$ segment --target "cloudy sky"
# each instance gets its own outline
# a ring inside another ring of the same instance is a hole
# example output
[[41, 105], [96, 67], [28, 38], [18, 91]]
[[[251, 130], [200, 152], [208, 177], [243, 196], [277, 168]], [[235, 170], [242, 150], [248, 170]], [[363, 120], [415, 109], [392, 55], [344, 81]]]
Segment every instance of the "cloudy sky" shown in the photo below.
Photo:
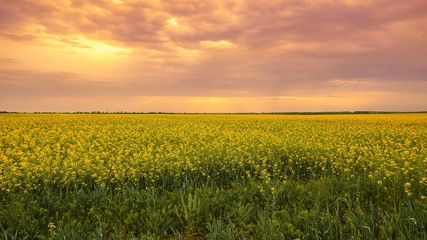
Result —
[[388, 111], [414, 111], [427, 110], [427, 0], [246, 0], [52, 0], [0, 0], [0, 111], [151, 111], [202, 112], [334, 111], [377, 110]]

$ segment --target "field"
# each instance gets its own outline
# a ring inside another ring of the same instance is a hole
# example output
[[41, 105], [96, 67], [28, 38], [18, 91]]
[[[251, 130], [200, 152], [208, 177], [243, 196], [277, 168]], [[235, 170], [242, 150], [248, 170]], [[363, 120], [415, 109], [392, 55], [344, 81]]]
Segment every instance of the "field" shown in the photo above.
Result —
[[427, 239], [427, 114], [307, 115], [238, 115], [82, 114], [0, 114], [0, 238], [6, 239], [298, 239]]

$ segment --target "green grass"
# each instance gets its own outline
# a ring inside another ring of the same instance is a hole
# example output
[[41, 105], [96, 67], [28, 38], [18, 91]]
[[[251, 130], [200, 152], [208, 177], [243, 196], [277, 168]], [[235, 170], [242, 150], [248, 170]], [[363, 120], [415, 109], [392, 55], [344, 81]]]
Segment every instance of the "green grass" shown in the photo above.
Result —
[[298, 239], [427, 239], [427, 206], [418, 200], [405, 197], [383, 201], [382, 191], [374, 191], [375, 187], [367, 181], [351, 181], [334, 177], [315, 180], [279, 182], [246, 181], [232, 182], [228, 185], [218, 185], [213, 182], [184, 182], [180, 188], [160, 189], [147, 190], [124, 186], [119, 190], [110, 191], [103, 189], [93, 188], [70, 190], [61, 190], [50, 188], [32, 192], [1, 193], [0, 223], [2, 239]]

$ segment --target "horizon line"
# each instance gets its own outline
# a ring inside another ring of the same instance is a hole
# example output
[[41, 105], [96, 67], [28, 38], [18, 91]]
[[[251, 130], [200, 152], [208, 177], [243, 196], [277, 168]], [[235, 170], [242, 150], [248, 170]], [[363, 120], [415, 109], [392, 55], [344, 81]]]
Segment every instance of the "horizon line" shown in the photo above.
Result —
[[280, 111], [258, 112], [179, 112], [157, 111], [100, 111], [97, 110], [93, 111], [0, 111], [0, 114], [209, 114], [214, 115], [225, 114], [229, 115], [236, 114], [273, 114], [294, 115], [303, 114], [307, 115], [322, 114], [381, 114], [397, 114], [401, 113], [403, 114], [418, 113], [427, 113], [427, 110], [413, 111], [395, 111], [373, 110], [368, 110], [346, 111]]

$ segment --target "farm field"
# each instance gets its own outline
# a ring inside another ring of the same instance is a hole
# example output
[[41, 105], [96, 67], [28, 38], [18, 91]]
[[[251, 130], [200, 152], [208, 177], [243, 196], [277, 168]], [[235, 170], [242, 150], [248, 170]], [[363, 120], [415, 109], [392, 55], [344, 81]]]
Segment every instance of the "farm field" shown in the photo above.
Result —
[[427, 239], [427, 114], [307, 115], [281, 115], [123, 114], [0, 114], [0, 239], [7, 239]]

